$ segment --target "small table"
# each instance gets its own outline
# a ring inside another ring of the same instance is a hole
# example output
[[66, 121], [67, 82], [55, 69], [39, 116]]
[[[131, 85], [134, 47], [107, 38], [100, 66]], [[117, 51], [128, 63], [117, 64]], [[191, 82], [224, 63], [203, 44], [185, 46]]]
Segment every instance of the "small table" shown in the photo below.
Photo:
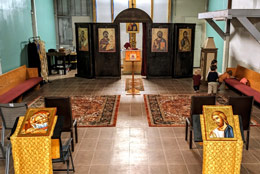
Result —
[[[75, 52], [71, 52], [70, 55], [70, 59], [71, 69], [76, 69], [77, 67], [77, 53]], [[66, 62], [67, 64], [67, 61]]]
[[[49, 75], [52, 75], [52, 70], [63, 70], [64, 73], [62, 74], [66, 75], [66, 69], [70, 67], [71, 66], [70, 57], [70, 52], [66, 51], [64, 52], [49, 52], [45, 54], [47, 55], [48, 67]], [[67, 67], [66, 64], [66, 59], [68, 62]], [[54, 64], [52, 64], [53, 60], [54, 57]], [[59, 61], [63, 62], [61, 63], [57, 62]]]
[[134, 95], [140, 95], [140, 91], [136, 89], [135, 90], [134, 83], [134, 62], [139, 62], [141, 61], [140, 54], [140, 50], [127, 50], [126, 52], [125, 61], [128, 62], [132, 62], [132, 88], [127, 91], [127, 94]]

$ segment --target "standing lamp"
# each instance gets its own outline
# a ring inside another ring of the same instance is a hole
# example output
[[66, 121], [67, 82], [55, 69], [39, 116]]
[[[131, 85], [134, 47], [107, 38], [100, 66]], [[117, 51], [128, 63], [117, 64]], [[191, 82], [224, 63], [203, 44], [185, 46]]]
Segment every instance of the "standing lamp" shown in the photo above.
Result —
[[203, 76], [202, 82], [205, 83], [207, 79], [206, 79], [208, 71], [208, 70], [211, 65], [212, 60], [217, 59], [217, 54], [218, 48], [216, 48], [213, 37], [208, 37], [206, 41], [205, 42], [203, 47], [201, 47], [201, 65], [200, 63], [201, 72], [202, 78]]

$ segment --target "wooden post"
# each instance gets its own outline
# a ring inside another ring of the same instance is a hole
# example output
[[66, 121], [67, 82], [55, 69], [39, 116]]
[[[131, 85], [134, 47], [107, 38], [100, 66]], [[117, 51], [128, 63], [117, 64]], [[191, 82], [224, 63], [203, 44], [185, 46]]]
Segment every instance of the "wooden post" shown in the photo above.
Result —
[[131, 89], [128, 90], [126, 94], [135, 95], [140, 94], [140, 91], [136, 89], [135, 90], [134, 77], [134, 73], [135, 71], [134, 66], [134, 62], [140, 62], [141, 60], [140, 54], [140, 50], [127, 50], [126, 53], [125, 61], [127, 62], [131, 62], [132, 64], [132, 85]]
[[171, 0], [168, 0], [168, 23], [171, 23], [171, 14], [172, 16], [171, 11]]
[[134, 84], [134, 61], [132, 61], [132, 95], [135, 91]]
[[153, 12], [154, 0], [151, 0], [151, 18], [153, 21]]
[[[232, 20], [228, 19], [226, 21], [226, 30], [225, 35], [224, 46], [223, 57], [222, 72], [225, 72], [226, 68], [230, 66], [229, 63], [230, 62], [229, 58], [229, 54], [230, 40], [230, 27], [231, 21]], [[232, 0], [228, 0], [228, 9], [232, 9]]]
[[228, 0], [228, 9], [232, 9], [232, 0]]
[[127, 94], [130, 95], [140, 95], [140, 91], [136, 89], [135, 90], [134, 83], [134, 62], [136, 61], [132, 61], [132, 88], [127, 91]]
[[93, 7], [93, 22], [96, 22], [97, 17], [96, 14], [97, 16], [96, 11], [96, 0], [93, 0], [93, 5], [92, 3]]
[[111, 18], [112, 24], [114, 21], [114, 2], [115, 1], [111, 0]]

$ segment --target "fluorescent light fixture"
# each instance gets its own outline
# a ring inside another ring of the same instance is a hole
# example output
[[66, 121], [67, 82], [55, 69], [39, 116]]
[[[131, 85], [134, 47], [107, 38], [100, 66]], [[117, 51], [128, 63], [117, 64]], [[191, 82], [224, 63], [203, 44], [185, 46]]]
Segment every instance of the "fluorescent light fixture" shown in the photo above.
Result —
[[226, 21], [226, 18], [224, 17], [214, 17], [213, 20], [218, 21]]

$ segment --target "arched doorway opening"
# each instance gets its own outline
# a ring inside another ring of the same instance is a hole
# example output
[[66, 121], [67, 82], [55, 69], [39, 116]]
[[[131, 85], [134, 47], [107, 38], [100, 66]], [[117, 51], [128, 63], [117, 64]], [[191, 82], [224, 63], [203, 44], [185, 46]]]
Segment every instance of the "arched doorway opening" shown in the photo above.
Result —
[[147, 29], [149, 25], [151, 25], [153, 21], [152, 20], [148, 14], [144, 11], [140, 9], [136, 8], [131, 8], [124, 10], [117, 15], [114, 21], [116, 24], [120, 25], [120, 23], [142, 23], [142, 54], [141, 71], [141, 75], [146, 76], [147, 70], [147, 47], [146, 42], [148, 34], [148, 33]]

